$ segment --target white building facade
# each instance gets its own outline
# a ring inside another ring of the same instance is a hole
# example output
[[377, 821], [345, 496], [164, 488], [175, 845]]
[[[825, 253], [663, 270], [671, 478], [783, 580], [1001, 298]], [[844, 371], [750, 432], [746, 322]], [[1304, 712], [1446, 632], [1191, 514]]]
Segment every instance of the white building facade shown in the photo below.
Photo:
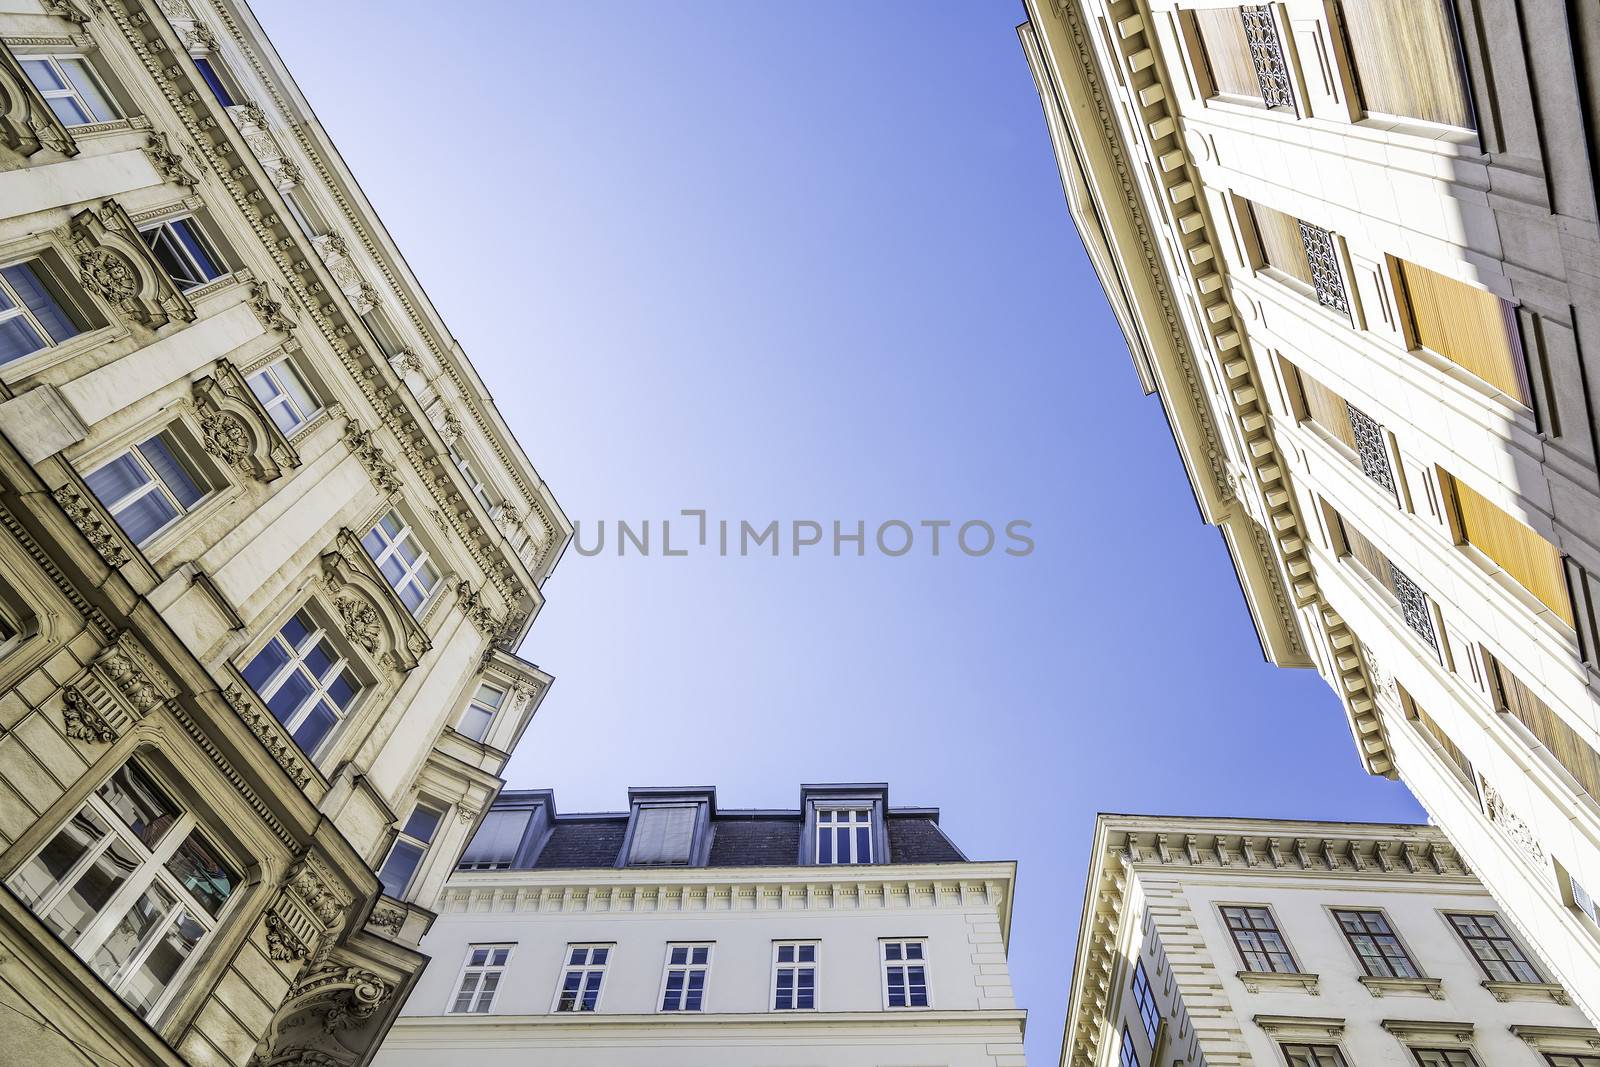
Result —
[[601, 1064], [676, 1067], [726, 1063], [750, 1067], [885, 1067], [892, 1064], [1021, 1066], [1025, 1014], [1015, 1006], [1006, 960], [1015, 864], [968, 861], [939, 829], [937, 809], [891, 808], [883, 785], [804, 786], [798, 810], [720, 810], [710, 789], [635, 789], [627, 812], [598, 815], [557, 814], [550, 792], [504, 793], [443, 892], [439, 918], [422, 946], [437, 961], [414, 990], [376, 1060], [383, 1067], [440, 1067], [469, 1058], [485, 1067], [533, 1062], [560, 1067]]
[[1021, 37], [1043, 99], [1072, 214], [1129, 343], [1143, 387], [1161, 397], [1204, 518], [1221, 529], [1269, 660], [1318, 670], [1346, 707], [1359, 756], [1373, 774], [1401, 777], [1479, 872], [1591, 1016], [1600, 1017], [1600, 916], [1591, 887], [1600, 882], [1600, 649], [1589, 579], [1600, 565], [1600, 469], [1594, 401], [1600, 330], [1600, 233], [1595, 199], [1597, 6], [1508, 0], [1300, 0], [1244, 6], [1219, 0], [1029, 0]]
[[247, 7], [226, 0], [5, 0], [0, 3], [0, 971], [0, 1047], [48, 1064], [302, 1064], [347, 1067], [366, 1062], [427, 959], [418, 946], [446, 877], [500, 787], [499, 774], [552, 679], [517, 653], [572, 529], [384, 230]]
[[1591, 1067], [1600, 1062], [1600, 1036], [1439, 831], [1423, 826], [1103, 815], [1096, 826], [1062, 1054], [1063, 1067], [1243, 1067]]

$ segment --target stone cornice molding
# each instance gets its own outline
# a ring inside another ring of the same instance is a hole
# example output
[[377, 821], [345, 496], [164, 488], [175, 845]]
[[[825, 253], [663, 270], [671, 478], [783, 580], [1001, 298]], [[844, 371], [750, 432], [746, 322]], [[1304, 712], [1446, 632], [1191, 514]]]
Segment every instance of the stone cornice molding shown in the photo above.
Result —
[[1538, 1052], [1591, 1054], [1600, 1049], [1600, 1031], [1588, 1028], [1576, 1027], [1529, 1025], [1511, 1025], [1508, 1030]]
[[66, 234], [83, 287], [111, 305], [125, 322], [155, 331], [171, 322], [188, 323], [196, 317], [193, 307], [156, 260], [124, 209], [113, 199], [105, 199], [97, 209], [87, 208], [72, 216]]
[[432, 646], [427, 634], [401, 602], [377, 569], [355, 535], [348, 528], [341, 528], [331, 549], [321, 556], [322, 583], [329, 595], [336, 622], [344, 637], [386, 668], [400, 673], [409, 672]]
[[0, 143], [25, 159], [41, 151], [51, 151], [69, 157], [77, 154], [78, 149], [72, 134], [62, 125], [24, 71], [7, 43], [0, 41]]
[[672, 1032], [676, 1041], [690, 1032], [712, 1044], [737, 1040], [749, 1032], [768, 1033], [772, 1028], [826, 1030], [853, 1026], [878, 1031], [913, 1031], [931, 1027], [948, 1028], [956, 1026], [1022, 1028], [1028, 1015], [1025, 1009], [934, 1010], [826, 1011], [743, 1013], [644, 1014], [628, 1013], [509, 1015], [495, 1015], [492, 1033], [481, 1026], [482, 1020], [468, 1015], [403, 1016], [395, 1021], [391, 1034], [424, 1034], [430, 1031], [474, 1047], [521, 1041], [518, 1031], [576, 1029], [588, 1035], [613, 1027], [629, 1031], [656, 1028]]
[[210, 373], [193, 382], [192, 395], [205, 451], [242, 473], [261, 481], [270, 481], [300, 464], [299, 455], [257, 399], [238, 369], [224, 356], [211, 365]]
[[[1244, 322], [1232, 302], [1215, 230], [1171, 94], [1170, 81], [1150, 30], [1148, 14], [1136, 0], [1105, 0], [1105, 9], [1119, 32], [1101, 37], [1120, 67], [1118, 75], [1127, 84], [1135, 125], [1129, 132], [1149, 158], [1156, 193], [1146, 201], [1123, 153], [1122, 112], [1110, 106], [1094, 44], [1080, 9], [1084, 0], [1031, 0], [1030, 8], [1044, 8], [1067, 29], [1092, 96], [1099, 126], [1091, 135], [1104, 142], [1116, 160], [1117, 184], [1130, 205], [1163, 217], [1164, 228], [1182, 245], [1179, 257], [1154, 256], [1148, 232], [1140, 232], [1137, 248], [1125, 249], [1131, 257], [1188, 290], [1183, 294], [1199, 310], [1197, 331], [1168, 317], [1176, 336], [1191, 337], [1202, 355], [1212, 360], [1229, 409], [1223, 412], [1243, 446], [1246, 468], [1237, 485], [1241, 503], [1259, 520], [1272, 548], [1269, 569], [1289, 592], [1293, 608], [1313, 608], [1320, 617], [1335, 667], [1335, 687], [1347, 709], [1359, 754], [1371, 774], [1395, 777], [1393, 761], [1357, 640], [1322, 596], [1307, 550], [1308, 544], [1288, 480], [1289, 465], [1273, 436], [1264, 399], [1266, 390], [1248, 343]], [[1288, 603], [1262, 606], [1296, 632], [1300, 626]], [[1202, 411], [1211, 405], [1192, 388], [1186, 400]], [[1064, 118], [1076, 134], [1084, 133], [1068, 107]]]
[[[535, 582], [519, 581], [516, 555], [491, 523], [474, 522], [471, 506], [457, 507], [429, 470], [444, 451], [431, 437], [431, 430], [406, 389], [395, 390], [396, 377], [386, 363], [357, 342], [356, 315], [342, 292], [334, 296], [337, 284], [296, 227], [270, 208], [277, 187], [238, 127], [186, 63], [170, 62], [183, 46], [165, 10], [152, 0], [107, 0], [98, 11], [117, 26], [209, 166], [287, 282], [290, 290], [372, 407], [381, 416], [472, 557], [520, 616], [530, 616], [542, 600]], [[545, 538], [537, 564], [546, 569], [567, 538], [553, 534]], [[528, 505], [544, 511], [537, 493], [530, 492]], [[231, 33], [241, 36], [237, 24], [224, 12]]]
[[1452, 1047], [1470, 1047], [1475, 1027], [1472, 1022], [1462, 1021], [1385, 1019], [1380, 1022], [1382, 1028], [1405, 1043]]
[[1343, 1034], [1346, 1026], [1345, 1019], [1333, 1017], [1298, 1016], [1257, 1014], [1251, 1020], [1265, 1032], [1277, 1038], [1339, 1039]]

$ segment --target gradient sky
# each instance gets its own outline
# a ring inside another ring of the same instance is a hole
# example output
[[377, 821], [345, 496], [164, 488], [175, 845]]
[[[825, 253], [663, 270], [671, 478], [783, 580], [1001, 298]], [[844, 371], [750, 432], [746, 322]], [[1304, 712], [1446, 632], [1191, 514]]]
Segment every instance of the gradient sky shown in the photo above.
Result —
[[1202, 525], [1157, 400], [1144, 396], [1067, 212], [1036, 93], [1013, 28], [1023, 11], [1015, 2], [485, 3], [455, 14], [435, 3], [255, 0], [258, 15], [529, 454], [571, 517], [585, 524], [670, 517], [685, 507], [752, 523], [1029, 519], [1038, 548], [1028, 558], [960, 555], [643, 558], [565, 554], [524, 653], [558, 678], [507, 773], [511, 787], [553, 786], [560, 811], [618, 810], [630, 785], [716, 784], [724, 807], [795, 806], [801, 781], [887, 780], [892, 802], [941, 806], [943, 826], [970, 857], [1020, 861], [1011, 962], [1035, 1067], [1056, 1063], [1090, 834], [1097, 811], [1419, 821], [1422, 813], [1400, 786], [1364, 774], [1337, 701], [1314, 674], [1265, 665], [1219, 533]]

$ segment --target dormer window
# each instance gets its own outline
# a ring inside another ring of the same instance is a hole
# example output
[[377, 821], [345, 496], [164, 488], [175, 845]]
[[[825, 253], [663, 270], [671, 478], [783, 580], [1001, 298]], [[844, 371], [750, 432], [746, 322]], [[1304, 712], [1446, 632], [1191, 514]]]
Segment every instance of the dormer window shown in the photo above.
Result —
[[821, 864], [870, 864], [874, 862], [873, 849], [872, 814], [870, 809], [845, 808], [841, 809], [818, 808], [816, 815], [816, 863]]
[[635, 815], [632, 839], [627, 862], [631, 866], [689, 865], [698, 806], [688, 805], [647, 805], [640, 807]]

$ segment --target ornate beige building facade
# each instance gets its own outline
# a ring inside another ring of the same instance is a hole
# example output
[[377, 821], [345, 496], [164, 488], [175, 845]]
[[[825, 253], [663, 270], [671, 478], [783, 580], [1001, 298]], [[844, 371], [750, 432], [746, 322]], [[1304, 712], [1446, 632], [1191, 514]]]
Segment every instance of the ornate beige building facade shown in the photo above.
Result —
[[1600, 570], [1600, 470], [1593, 402], [1600, 342], [1600, 254], [1595, 193], [1598, 10], [1593, 5], [1501, 0], [1297, 0], [1247, 7], [1213, 0], [1028, 0], [1021, 38], [1043, 100], [1072, 215], [1129, 344], [1142, 385], [1162, 401], [1204, 517], [1222, 530], [1268, 659], [1318, 670], [1345, 704], [1359, 756], [1373, 774], [1401, 777], [1466, 854], [1516, 922], [1593, 1017], [1600, 1012], [1600, 917], [1592, 894], [1600, 883], [1600, 653], [1591, 577]]
[[249, 10], [230, 0], [5, 0], [0, 10], [0, 744], [0, 1046], [40, 1064], [364, 1064], [427, 961], [419, 946], [445, 878], [501, 785], [498, 776], [551, 679], [515, 654], [542, 602], [541, 590], [572, 529], [371, 209]]
[[1600, 1036], [1510, 922], [1441, 832], [1426, 826], [1101, 815], [1094, 836], [1062, 1053], [1062, 1067], [1354, 1067], [1375, 1063], [1419, 1067], [1592, 1067]]

